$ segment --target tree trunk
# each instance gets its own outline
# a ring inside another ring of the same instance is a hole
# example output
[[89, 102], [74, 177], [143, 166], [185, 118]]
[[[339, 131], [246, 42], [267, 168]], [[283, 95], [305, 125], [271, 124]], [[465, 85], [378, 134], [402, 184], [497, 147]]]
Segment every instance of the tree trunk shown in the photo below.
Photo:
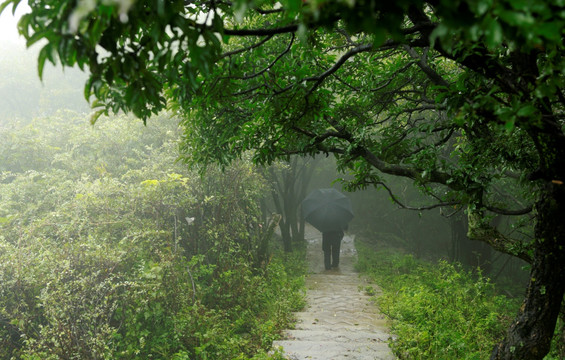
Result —
[[565, 291], [565, 282], [563, 278], [565, 271], [565, 252], [563, 240], [565, 239], [565, 184], [550, 184], [536, 205], [537, 215], [537, 220], [535, 232], [536, 238], [530, 280], [525, 299], [516, 318], [508, 330], [505, 339], [495, 347], [490, 360], [533, 360], [542, 359], [548, 353]]
[[[305, 162], [301, 172], [301, 180], [297, 189], [297, 198], [301, 201], [306, 197], [306, 193], [309, 185], [311, 181], [314, 169], [319, 161], [320, 160], [316, 158], [312, 158], [310, 162]], [[298, 224], [298, 232], [296, 238], [297, 241], [304, 242], [305, 238], [305, 221], [301, 211], [300, 203], [298, 203], [296, 208], [297, 212]]]
[[292, 252], [292, 239], [289, 224], [287, 220], [281, 220], [279, 223], [279, 227], [281, 231], [281, 235], [283, 243], [283, 247], [285, 252]]
[[275, 231], [275, 229], [278, 225], [282, 217], [280, 214], [273, 214], [273, 216], [264, 232], [261, 235], [256, 255], [255, 266], [257, 268], [266, 268], [269, 260], [269, 242], [273, 235]]

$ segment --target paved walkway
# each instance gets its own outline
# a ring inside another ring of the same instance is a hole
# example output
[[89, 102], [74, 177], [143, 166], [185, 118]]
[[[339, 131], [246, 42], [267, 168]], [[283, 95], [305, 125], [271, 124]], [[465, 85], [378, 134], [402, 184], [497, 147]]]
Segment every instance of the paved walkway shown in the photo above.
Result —
[[285, 331], [286, 339], [274, 342], [273, 347], [282, 347], [287, 358], [293, 360], [384, 360], [395, 359], [387, 344], [389, 337], [384, 317], [363, 290], [369, 283], [358, 276], [354, 269], [356, 254], [352, 237], [346, 235], [342, 243], [339, 269], [325, 271], [323, 263], [323, 253], [321, 247], [321, 234], [313, 229], [307, 236], [308, 244], [307, 260], [310, 265], [310, 273], [306, 279], [308, 305], [303, 311], [296, 314], [298, 320], [295, 329]]

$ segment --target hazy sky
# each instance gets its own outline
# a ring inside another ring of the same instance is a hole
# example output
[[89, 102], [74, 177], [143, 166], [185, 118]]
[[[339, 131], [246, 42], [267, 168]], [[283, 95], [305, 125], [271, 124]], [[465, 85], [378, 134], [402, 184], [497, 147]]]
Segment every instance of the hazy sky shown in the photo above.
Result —
[[[53, 114], [58, 108], [65, 108], [80, 112], [89, 112], [89, 107], [83, 95], [83, 89], [86, 76], [77, 69], [63, 69], [60, 65], [54, 67], [47, 63], [44, 72], [43, 81], [40, 81], [37, 71], [37, 54], [42, 44], [36, 44], [26, 51], [25, 39], [18, 34], [17, 27], [18, 18], [29, 10], [26, 0], [17, 8], [16, 16], [12, 16], [12, 7], [7, 7], [0, 17], [0, 93], [2, 93], [0, 100], [0, 114], [15, 114], [19, 116], [32, 116]], [[14, 75], [13, 65], [17, 65], [17, 73], [22, 75], [24, 79], [20, 82], [13, 81]], [[20, 94], [27, 94], [26, 97]], [[62, 94], [59, 98], [57, 94]]]
[[23, 42], [23, 38], [19, 37], [17, 30], [17, 19], [23, 12], [24, 14], [27, 7], [27, 5], [23, 3], [18, 6], [16, 14], [17, 18], [12, 15], [12, 6], [10, 6], [6, 9], [4, 11], [0, 17], [0, 43], [13, 42], [19, 41]]

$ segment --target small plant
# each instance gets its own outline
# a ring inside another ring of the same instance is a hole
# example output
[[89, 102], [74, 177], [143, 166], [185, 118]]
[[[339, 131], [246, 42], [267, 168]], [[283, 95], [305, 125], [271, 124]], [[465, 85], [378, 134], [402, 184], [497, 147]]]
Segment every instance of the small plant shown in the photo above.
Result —
[[374, 296], [376, 295], [376, 291], [374, 287], [369, 285], [362, 287], [360, 285], [360, 291], [364, 291], [365, 294], [369, 296]]

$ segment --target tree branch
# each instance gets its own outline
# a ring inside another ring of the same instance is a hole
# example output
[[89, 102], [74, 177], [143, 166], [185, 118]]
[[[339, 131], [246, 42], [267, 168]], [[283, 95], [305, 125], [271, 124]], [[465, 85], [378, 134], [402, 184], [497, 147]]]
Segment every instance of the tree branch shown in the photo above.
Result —
[[469, 209], [468, 216], [468, 225], [469, 223], [468, 235], [469, 239], [474, 240], [481, 241], [486, 243], [496, 250], [519, 258], [531, 264], [533, 260], [529, 250], [528, 246], [519, 240], [510, 238], [501, 233], [495, 228], [491, 226], [484, 221], [485, 218], [480, 211]]
[[455, 201], [447, 202], [443, 202], [427, 206], [419, 207], [415, 207], [407, 206], [400, 202], [389, 187], [383, 182], [369, 182], [375, 185], [380, 185], [384, 187], [387, 191], [394, 202], [404, 209], [420, 211], [425, 210], [429, 210], [441, 207], [450, 206], [461, 205], [461, 203]]
[[[409, 166], [394, 164], [390, 164], [378, 158], [377, 156], [367, 149], [363, 148], [358, 148], [359, 155], [366, 159], [370, 164], [380, 171], [391, 175], [407, 177], [416, 180], [422, 180], [422, 171]], [[437, 170], [433, 170], [428, 173], [425, 180], [428, 182], [436, 183], [444, 185], [454, 190], [465, 190], [467, 187], [455, 181], [454, 182], [452, 177], [448, 174]]]
[[295, 34], [293, 33], [292, 32], [290, 41], [286, 49], [281, 53], [267, 66], [261, 70], [255, 73], [249, 75], [243, 76], [229, 76], [225, 78], [229, 78], [241, 80], [248, 80], [256, 77], [261, 75], [270, 69], [285, 55], [289, 52], [293, 43], [295, 38]]
[[347, 60], [355, 55], [360, 53], [369, 51], [373, 49], [373, 44], [363, 44], [351, 49], [343, 55], [340, 58], [335, 64], [323, 73], [317, 76], [304, 79], [304, 81], [316, 81], [316, 82], [304, 97], [309, 97], [319, 86], [324, 80], [326, 78], [336, 72]]
[[[447, 135], [432, 145], [432, 147], [438, 147], [444, 145], [450, 139], [453, 134], [455, 130], [455, 127], [451, 127]], [[407, 157], [414, 155], [419, 152], [429, 147], [430, 146], [423, 146], [419, 148], [414, 150], [407, 155]]]
[[[407, 45], [403, 46], [406, 51], [412, 58], [416, 60], [416, 63], [420, 68], [428, 77], [429, 79], [437, 85], [448, 87], [450, 84], [433, 69], [428, 65], [427, 58], [426, 56], [421, 56], [411, 47]], [[426, 51], [426, 49], [423, 50]]]
[[219, 59], [223, 59], [223, 58], [235, 55], [251, 50], [260, 46], [264, 44], [274, 36], [275, 35], [270, 35], [265, 37], [265, 38], [258, 42], [245, 48], [242, 48], [228, 52], [225, 53], [220, 56]]
[[489, 206], [487, 205], [486, 207], [488, 210], [497, 214], [504, 215], [513, 216], [524, 215], [529, 213], [533, 210], [533, 206], [529, 206], [525, 208], [516, 210], [511, 210], [498, 208], [493, 206]]
[[295, 33], [298, 29], [298, 24], [293, 24], [289, 25], [275, 28], [270, 28], [248, 29], [224, 29], [223, 32], [225, 35], [238, 36], [271, 36], [279, 34], [290, 33]]

